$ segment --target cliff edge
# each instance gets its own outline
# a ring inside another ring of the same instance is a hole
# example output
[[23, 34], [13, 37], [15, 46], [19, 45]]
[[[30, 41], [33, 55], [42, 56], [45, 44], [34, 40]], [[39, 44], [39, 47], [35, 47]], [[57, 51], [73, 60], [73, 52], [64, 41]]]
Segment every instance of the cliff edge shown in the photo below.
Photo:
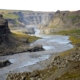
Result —
[[8, 27], [8, 21], [4, 19], [2, 15], [0, 15], [0, 44], [1, 44], [6, 41], [7, 43], [8, 39], [8, 35], [10, 34], [10, 31]]
[[[12, 54], [10, 55], [17, 53], [24, 52], [28, 52], [26, 51], [30, 52], [28, 50], [29, 46], [29, 42], [30, 43], [38, 39], [38, 38], [34, 36], [30, 36], [26, 34], [17, 32], [18, 33], [12, 33], [9, 28], [8, 23], [8, 21], [2, 17], [4, 16], [2, 15], [0, 15], [0, 55], [8, 55]], [[40, 48], [42, 49], [40, 50], [44, 50], [40, 47], [38, 47], [38, 49], [36, 49], [37, 52], [39, 49]], [[30, 51], [35, 51], [35, 48], [31, 48], [33, 49]]]

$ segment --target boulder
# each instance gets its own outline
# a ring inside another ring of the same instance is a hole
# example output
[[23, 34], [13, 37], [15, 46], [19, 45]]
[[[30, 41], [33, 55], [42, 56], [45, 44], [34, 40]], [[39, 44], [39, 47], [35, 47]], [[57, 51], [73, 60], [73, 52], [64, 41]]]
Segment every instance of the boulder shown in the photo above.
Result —
[[27, 51], [31, 52], [42, 51], [45, 49], [41, 46], [43, 45], [34, 45], [36, 46], [32, 46], [28, 47]]
[[0, 68], [5, 67], [10, 65], [12, 63], [8, 60], [3, 60], [1, 61], [0, 62]]
[[35, 34], [35, 32], [34, 28], [27, 28], [27, 32], [24, 33], [31, 34]]

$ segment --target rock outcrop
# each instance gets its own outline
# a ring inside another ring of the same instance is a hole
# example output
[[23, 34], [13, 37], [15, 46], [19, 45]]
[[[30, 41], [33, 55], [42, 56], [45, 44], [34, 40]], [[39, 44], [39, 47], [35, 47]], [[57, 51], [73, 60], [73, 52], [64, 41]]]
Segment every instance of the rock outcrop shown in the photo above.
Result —
[[6, 42], [4, 41], [8, 42], [9, 38], [8, 40], [8, 36], [10, 33], [10, 31], [8, 27], [8, 21], [4, 19], [2, 15], [0, 15], [0, 45], [2, 42]]
[[[2, 15], [0, 15], [0, 55], [4, 54], [3, 55], [6, 53], [7, 53], [12, 49], [10, 48], [14, 47], [15, 44], [16, 47], [15, 43], [15, 39], [11, 36], [11, 34], [10, 30], [8, 26], [8, 21], [2, 17], [4, 16]], [[13, 44], [13, 43], [14, 43], [14, 44]]]
[[12, 63], [11, 62], [7, 60], [6, 61], [2, 60], [4, 61], [0, 61], [0, 68], [8, 66]]
[[24, 33], [31, 34], [35, 34], [35, 32], [34, 28], [27, 28], [27, 31]]
[[[20, 52], [27, 52], [28, 51], [28, 52], [34, 52], [35, 51], [45, 50], [43, 48], [39, 46], [33, 47], [32, 48], [28, 48], [29, 47], [29, 42], [28, 39], [27, 39], [28, 37], [26, 37], [26, 34], [25, 35], [24, 38], [22, 37], [18, 39], [17, 37], [15, 37], [17, 34], [14, 34], [10, 32], [10, 30], [8, 25], [8, 21], [6, 19], [4, 19], [2, 15], [0, 15], [0, 55], [8, 55], [11, 54], [11, 55], [16, 53], [20, 53]], [[34, 33], [34, 32], [30, 32], [30, 33]], [[19, 36], [20, 36], [20, 35]], [[30, 37], [30, 36], [29, 37]]]
[[45, 49], [41, 46], [43, 45], [36, 45], [34, 46], [28, 47], [27, 51], [30, 52], [42, 51]]

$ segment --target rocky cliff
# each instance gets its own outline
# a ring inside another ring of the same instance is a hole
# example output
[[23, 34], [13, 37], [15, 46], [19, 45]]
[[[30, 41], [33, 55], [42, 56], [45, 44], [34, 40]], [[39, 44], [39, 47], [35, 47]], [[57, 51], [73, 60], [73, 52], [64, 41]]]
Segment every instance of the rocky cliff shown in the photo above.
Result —
[[20, 10], [16, 11], [15, 10], [13, 11], [6, 10], [4, 11], [3, 9], [1, 12], [0, 10], [1, 15], [2, 13], [4, 17], [8, 20], [10, 28], [11, 27], [25, 27], [27, 25], [36, 25], [40, 26], [45, 33], [52, 32], [61, 31], [59, 30], [74, 29], [79, 29], [80, 27], [80, 11], [72, 11], [74, 12], [66, 11], [59, 11], [59, 10], [56, 12], [41, 12], [27, 11], [18, 11]]
[[23, 12], [19, 11], [21, 12], [14, 13], [17, 14], [21, 17], [19, 17], [19, 21], [20, 21], [26, 24], [27, 25], [46, 25], [50, 22], [51, 18], [52, 17], [54, 13], [46, 12], [39, 12], [27, 11]]
[[[21, 34], [17, 33], [19, 34], [15, 33], [12, 33], [9, 28], [8, 23], [9, 22], [5, 19], [4, 19], [2, 15], [0, 15], [0, 55], [5, 55], [18, 53], [28, 51], [28, 47], [30, 42], [34, 41], [39, 38], [36, 37], [27, 35], [28, 34], [23, 34], [19, 33]], [[43, 50], [39, 47], [35, 49], [33, 47], [32, 49], [33, 53], [36, 49], [36, 51], [39, 51], [39, 49]]]
[[[12, 48], [12, 46], [13, 48], [15, 44], [16, 46], [15, 42], [17, 42], [15, 40], [11, 35], [10, 29], [8, 27], [8, 21], [6, 19], [5, 20], [1, 14], [0, 17], [0, 55], [4, 53], [4, 54], [10, 51], [7, 51]], [[14, 44], [13, 45], [13, 43], [14, 43]]]
[[0, 15], [0, 44], [1, 44], [6, 41], [7, 43], [9, 39], [8, 36], [10, 33], [10, 31], [8, 27], [8, 21], [4, 19], [2, 15]]
[[72, 29], [70, 30], [75, 29], [80, 29], [80, 11], [72, 11], [74, 12], [66, 11], [59, 11], [55, 12], [55, 13], [52, 19], [48, 25], [44, 30], [45, 33], [50, 33], [59, 31], [63, 30], [67, 30]]

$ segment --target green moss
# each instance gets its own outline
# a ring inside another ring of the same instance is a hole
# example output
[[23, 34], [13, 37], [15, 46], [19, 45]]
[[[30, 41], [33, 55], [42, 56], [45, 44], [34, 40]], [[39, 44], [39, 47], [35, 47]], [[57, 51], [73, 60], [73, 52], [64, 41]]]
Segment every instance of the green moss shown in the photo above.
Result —
[[75, 45], [79, 43], [80, 45], [80, 30], [69, 30], [67, 31], [62, 31], [58, 33], [64, 35], [69, 35], [71, 37], [69, 39], [73, 42], [71, 43]]
[[31, 36], [27, 34], [20, 34], [12, 33], [11, 35], [15, 38], [19, 40], [22, 39], [26, 39], [27, 41], [27, 38], [30, 43], [36, 41], [38, 38], [39, 40], [39, 37], [33, 36]]
[[72, 36], [69, 38], [72, 42], [72, 44], [77, 45], [75, 44], [80, 44], [80, 38], [74, 37], [76, 36]]
[[71, 79], [80, 78], [80, 73], [75, 74], [77, 73], [71, 73], [67, 72], [60, 77], [55, 80], [60, 80]]
[[36, 41], [38, 38], [39, 40], [39, 37], [31, 36], [30, 37], [29, 35], [28, 40], [30, 43]]
[[3, 17], [7, 19], [15, 19], [19, 18], [19, 16], [15, 14], [11, 13], [12, 14], [6, 13], [8, 14], [3, 14]]
[[67, 17], [70, 18], [73, 24], [80, 22], [80, 16], [78, 15], [71, 15]]
[[78, 18], [76, 19], [80, 19], [80, 16], [78, 15], [71, 15], [66, 17], [69, 17], [67, 18], [75, 19]]
[[71, 37], [69, 38], [72, 42], [72, 44], [77, 45], [75, 44], [80, 44], [80, 35], [79, 37], [80, 33], [80, 29], [76, 30], [71, 30], [65, 31], [61, 31], [57, 34], [68, 35]]
[[80, 29], [75, 29], [77, 30], [67, 30], [59, 31], [58, 34], [67, 35], [79, 35], [80, 33]]

